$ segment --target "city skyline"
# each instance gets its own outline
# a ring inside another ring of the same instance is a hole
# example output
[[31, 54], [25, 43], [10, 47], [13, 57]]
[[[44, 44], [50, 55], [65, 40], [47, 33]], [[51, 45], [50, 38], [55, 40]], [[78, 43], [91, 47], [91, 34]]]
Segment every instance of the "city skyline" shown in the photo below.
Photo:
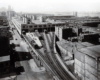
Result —
[[9, 4], [16, 12], [22, 12], [37, 13], [42, 13], [47, 12], [45, 13], [49, 12], [47, 13], [52, 12], [50, 13], [57, 12], [74, 12], [72, 11], [76, 12], [74, 11], [81, 12], [100, 12], [100, 4], [99, 6], [100, 2], [99, 0], [94, 0], [96, 1], [92, 0], [83, 0], [85, 1], [81, 0], [54, 0], [56, 1], [52, 0], [11, 0], [7, 1], [5, 0], [1, 0], [0, 3], [0, 8], [3, 7], [8, 8]]

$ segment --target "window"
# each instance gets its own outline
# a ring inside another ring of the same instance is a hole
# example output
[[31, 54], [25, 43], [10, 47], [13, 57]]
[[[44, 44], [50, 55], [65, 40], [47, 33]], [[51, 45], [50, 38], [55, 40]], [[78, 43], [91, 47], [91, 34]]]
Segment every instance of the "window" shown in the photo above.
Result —
[[25, 28], [25, 26], [22, 27]]
[[7, 62], [6, 61], [5, 66], [9, 66], [9, 62]]
[[30, 24], [30, 22], [27, 22], [27, 24]]
[[36, 25], [33, 27], [38, 27]]
[[48, 25], [49, 27], [51, 26], [49, 25]]
[[29, 26], [29, 28], [32, 28], [32, 26]]
[[39, 25], [39, 27], [42, 27], [42, 25]]
[[0, 67], [3, 67], [3, 63], [0, 63]]
[[43, 26], [46, 27], [46, 25]]
[[52, 27], [55, 27], [55, 25], [52, 25]]

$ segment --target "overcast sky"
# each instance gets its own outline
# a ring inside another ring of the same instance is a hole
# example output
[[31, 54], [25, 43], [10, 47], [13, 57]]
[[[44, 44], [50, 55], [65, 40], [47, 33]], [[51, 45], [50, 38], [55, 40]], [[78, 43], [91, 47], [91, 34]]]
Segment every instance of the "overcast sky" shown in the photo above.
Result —
[[100, 13], [100, 0], [0, 0], [0, 7], [5, 7], [7, 8], [9, 4], [16, 12], [22, 12], [20, 11], [25, 12], [42, 12], [40, 13], [45, 12], [62, 12], [77, 11], [81, 12], [86, 11], [84, 12], [91, 11], [89, 12], [95, 11], [99, 11]]

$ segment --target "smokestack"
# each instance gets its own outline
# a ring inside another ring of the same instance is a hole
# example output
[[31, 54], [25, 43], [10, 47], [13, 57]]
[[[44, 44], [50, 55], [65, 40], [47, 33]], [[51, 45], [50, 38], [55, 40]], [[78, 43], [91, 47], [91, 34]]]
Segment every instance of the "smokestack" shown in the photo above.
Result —
[[76, 43], [72, 46], [73, 48], [72, 50], [74, 54], [75, 53], [77, 52], [77, 44]]

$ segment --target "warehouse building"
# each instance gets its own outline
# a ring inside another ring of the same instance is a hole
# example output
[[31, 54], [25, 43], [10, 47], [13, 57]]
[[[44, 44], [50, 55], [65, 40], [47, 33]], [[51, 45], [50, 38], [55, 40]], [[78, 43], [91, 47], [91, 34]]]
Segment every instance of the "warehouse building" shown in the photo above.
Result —
[[[29, 24], [27, 23], [24, 23], [21, 19], [17, 19], [17, 17], [13, 17], [12, 20], [12, 22], [18, 24], [20, 34], [24, 32], [32, 32], [36, 30], [38, 30], [40, 32], [44, 31], [44, 29], [48, 31], [55, 31], [55, 26], [63, 26], [67, 24], [63, 22], [42, 22], [38, 20], [34, 20], [32, 23], [29, 19], [28, 23], [29, 22]], [[25, 18], [27, 22], [28, 19], [29, 18]]]
[[7, 16], [0, 16], [0, 25], [4, 26], [8, 26], [9, 24], [7, 20]]
[[99, 73], [100, 75], [99, 71], [100, 63], [99, 59], [100, 55], [100, 50], [99, 52], [100, 46], [100, 45], [98, 45], [96, 46], [88, 47], [79, 49], [74, 51], [75, 55], [75, 60], [74, 58], [75, 63], [74, 68], [75, 66], [75, 70], [76, 76], [80, 77], [82, 80], [88, 80], [86, 79], [91, 80], [99, 80], [100, 79], [99, 75], [100, 77]]
[[8, 21], [6, 16], [0, 16], [0, 22], [1, 20], [0, 25], [0, 76], [1, 78], [9, 76], [8, 77], [10, 76], [8, 75], [14, 75], [15, 74], [13, 70], [14, 68], [14, 63], [10, 60], [12, 60], [11, 57], [9, 49], [10, 51], [10, 38], [9, 33], [10, 35], [9, 30], [9, 28]]
[[57, 25], [55, 28], [55, 33], [59, 40], [66, 39], [67, 40], [72, 37], [77, 37], [81, 32], [82, 34], [82, 28], [73, 27], [75, 28], [71, 27], [65, 26], [58, 27]]
[[100, 65], [99, 67], [100, 62], [99, 60], [100, 54], [100, 50], [99, 52], [100, 46], [100, 45], [95, 45], [88, 42], [80, 42], [82, 43], [76, 42], [70, 42], [66, 40], [63, 40], [56, 42], [61, 52], [61, 57], [64, 61], [66, 65], [73, 74], [75, 74], [75, 75], [78, 79], [79, 80], [98, 80], [100, 79], [99, 75], [100, 77], [99, 69]]
[[18, 72], [16, 71], [20, 69], [15, 68], [15, 62], [16, 62], [15, 58], [19, 57], [14, 55], [16, 55], [15, 52], [14, 48], [14, 44], [15, 43], [11, 44], [10, 43], [13, 38], [11, 40], [12, 35], [11, 37], [10, 31], [11, 33], [10, 27], [8, 23], [7, 17], [5, 16], [0, 16], [1, 23], [0, 24], [0, 78], [5, 79], [9, 79], [9, 77], [13, 77], [17, 76], [15, 75], [20, 73], [15, 73]]
[[70, 59], [74, 59], [74, 54], [73, 49], [74, 51], [74, 45], [76, 44], [78, 49], [88, 47], [93, 46], [95, 45], [88, 42], [83, 42], [79, 43], [81, 42], [75, 42], [69, 41], [62, 39], [64, 40], [58, 41], [56, 42], [61, 52], [61, 57], [64, 58], [62, 59], [66, 61], [68, 59], [69, 60]]

